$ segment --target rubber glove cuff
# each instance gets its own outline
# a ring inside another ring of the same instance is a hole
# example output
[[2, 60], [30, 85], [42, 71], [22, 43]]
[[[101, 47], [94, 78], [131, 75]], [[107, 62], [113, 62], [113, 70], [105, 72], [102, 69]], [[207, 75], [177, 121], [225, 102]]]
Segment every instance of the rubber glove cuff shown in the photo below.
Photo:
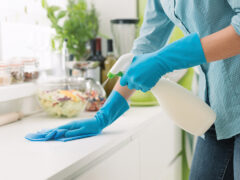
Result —
[[180, 69], [188, 68], [190, 67], [207, 63], [199, 35], [197, 33], [193, 33], [179, 40], [172, 43], [160, 50], [153, 53], [154, 54], [153, 56], [159, 59], [162, 67], [164, 66], [166, 69], [164, 73], [172, 72], [173, 70]]
[[129, 109], [129, 107], [128, 103], [124, 97], [118, 92], [114, 90], [112, 92], [104, 104], [104, 106], [96, 113], [95, 117], [96, 119], [99, 123], [101, 129], [103, 129], [107, 126], [111, 124], [113, 122], [125, 112]]

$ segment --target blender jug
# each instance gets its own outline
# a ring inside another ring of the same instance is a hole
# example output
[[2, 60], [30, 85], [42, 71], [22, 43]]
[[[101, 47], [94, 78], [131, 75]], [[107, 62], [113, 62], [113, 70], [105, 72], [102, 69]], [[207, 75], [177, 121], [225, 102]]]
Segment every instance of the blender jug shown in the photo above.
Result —
[[137, 19], [114, 19], [112, 20], [111, 21], [111, 29], [113, 34], [115, 45], [117, 51], [117, 55], [120, 56], [131, 51], [133, 44], [134, 41], [136, 37], [137, 23], [140, 21]]

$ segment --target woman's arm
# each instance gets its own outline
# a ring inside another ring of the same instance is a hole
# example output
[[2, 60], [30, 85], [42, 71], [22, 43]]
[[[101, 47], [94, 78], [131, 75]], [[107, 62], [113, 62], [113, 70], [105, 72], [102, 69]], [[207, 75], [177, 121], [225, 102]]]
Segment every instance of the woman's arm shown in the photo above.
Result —
[[[145, 12], [144, 19], [140, 32], [140, 36], [134, 41], [134, 44], [132, 49], [132, 53], [136, 55], [141, 54], [143, 54], [153, 52], [163, 47], [166, 43], [171, 33], [174, 26], [174, 25], [166, 15], [163, 9], [159, 0], [148, 0], [147, 5]], [[126, 99], [128, 99], [135, 91], [136, 90], [131, 90], [126, 86], [122, 86], [120, 85], [120, 81], [118, 81], [113, 89], [117, 91]]]
[[232, 25], [230, 25], [222, 30], [207, 36], [201, 39], [201, 42], [203, 49], [207, 62], [211, 62], [224, 59], [229, 58], [236, 55], [240, 54], [240, 37], [236, 32]]
[[140, 35], [134, 42], [133, 47], [131, 52], [135, 55], [150, 53], [156, 51], [161, 48], [166, 44], [171, 33], [174, 27], [173, 23], [168, 17], [165, 13], [159, 0], [148, 0], [147, 3], [146, 10], [145, 8], [144, 20], [140, 30]]
[[122, 86], [120, 85], [120, 81], [119, 79], [114, 87], [114, 90], [118, 91], [126, 100], [135, 92], [135, 90], [131, 90], [127, 87], [129, 86]]
[[[201, 39], [201, 42], [202, 46], [207, 62], [211, 62], [224, 59], [240, 54], [240, 37], [236, 32], [232, 26], [228, 26], [228, 27], [224, 29], [212, 34], [205, 37]], [[121, 86], [119, 82], [119, 81], [115, 84], [114, 90], [118, 91], [125, 99], [127, 99], [132, 95], [135, 90], [131, 90], [126, 86]]]

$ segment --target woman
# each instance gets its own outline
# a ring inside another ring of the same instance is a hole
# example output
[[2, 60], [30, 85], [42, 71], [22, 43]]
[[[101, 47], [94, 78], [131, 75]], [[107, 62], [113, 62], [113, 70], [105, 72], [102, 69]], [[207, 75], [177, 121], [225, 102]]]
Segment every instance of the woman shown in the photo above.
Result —
[[[236, 180], [240, 180], [240, 134], [240, 92], [240, 26], [240, 0], [200, 0], [196, 1], [192, 0], [188, 1], [180, 0], [149, 0], [145, 14], [144, 22], [141, 29], [140, 37], [136, 39], [132, 51], [135, 56], [129, 69], [117, 84], [104, 106], [96, 114], [94, 118], [81, 121], [75, 121], [53, 130], [45, 134], [41, 140], [56, 139], [60, 138], [68, 140], [95, 135], [99, 133], [107, 126], [113, 122], [129, 108], [127, 100], [134, 91], [133, 89], [141, 90], [145, 92], [151, 89], [163, 75], [176, 69], [180, 69], [200, 65], [200, 97], [206, 101], [217, 114], [217, 118], [214, 126], [210, 128], [205, 135], [205, 139], [198, 138], [196, 149], [192, 165], [190, 179], [193, 180], [216, 180], [214, 179]], [[164, 47], [175, 24], [187, 35], [182, 39]], [[29, 139], [34, 140], [40, 140], [35, 136], [30, 136]]]

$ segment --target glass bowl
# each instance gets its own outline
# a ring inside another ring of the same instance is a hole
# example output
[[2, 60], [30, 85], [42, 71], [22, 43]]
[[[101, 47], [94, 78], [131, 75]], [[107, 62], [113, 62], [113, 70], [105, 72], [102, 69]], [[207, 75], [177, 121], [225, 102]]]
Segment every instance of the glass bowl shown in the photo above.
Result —
[[77, 79], [72, 79], [62, 80], [52, 81], [40, 83], [38, 85], [38, 90], [37, 97], [39, 102], [41, 106], [49, 115], [57, 117], [67, 117], [67, 118], [76, 116], [78, 115], [85, 110], [85, 108], [88, 102], [88, 97], [86, 91], [87, 80], [80, 78]]

